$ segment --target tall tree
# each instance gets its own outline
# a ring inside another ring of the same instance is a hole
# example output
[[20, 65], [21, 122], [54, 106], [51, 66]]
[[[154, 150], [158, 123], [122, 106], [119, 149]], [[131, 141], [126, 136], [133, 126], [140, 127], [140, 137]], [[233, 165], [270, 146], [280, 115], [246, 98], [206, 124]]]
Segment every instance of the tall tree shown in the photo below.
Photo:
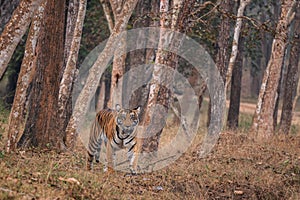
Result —
[[225, 89], [225, 93], [224, 93], [226, 96], [226, 91], [229, 84], [231, 82], [232, 72], [236, 59], [238, 52], [238, 50], [239, 38], [242, 26], [242, 18], [244, 14], [245, 7], [249, 4], [251, 0], [240, 0], [240, 3], [237, 14], [237, 19], [236, 24], [234, 29], [234, 33], [232, 45], [232, 49], [231, 53], [228, 67], [226, 75]]
[[[142, 152], [146, 152], [153, 153], [157, 152], [160, 138], [162, 130], [156, 130], [157, 127], [164, 127], [165, 115], [168, 111], [169, 107], [169, 103], [171, 96], [171, 92], [170, 90], [172, 81], [174, 75], [168, 70], [162, 66], [166, 66], [172, 69], [176, 69], [178, 63], [178, 57], [174, 53], [166, 52], [163, 48], [165, 44], [166, 36], [165, 28], [172, 28], [170, 30], [185, 31], [187, 20], [188, 15], [192, 6], [195, 1], [191, 0], [179, 0], [173, 2], [173, 7], [176, 8], [174, 12], [170, 12], [170, 9], [172, 6], [168, 0], [160, 0], [160, 27], [161, 29], [157, 52], [156, 55], [152, 77], [150, 84], [150, 88], [147, 105], [146, 104], [144, 120], [142, 124], [146, 129], [144, 131], [145, 137], [143, 141], [142, 147], [140, 147]], [[156, 105], [160, 105], [160, 109], [155, 109]], [[151, 121], [151, 127], [148, 127]]]
[[34, 75], [36, 63], [35, 54], [37, 46], [37, 42], [41, 26], [41, 21], [44, 15], [45, 1], [44, 1], [37, 10], [33, 18], [27, 39], [26, 44], [25, 52], [20, 71], [17, 83], [17, 86], [14, 99], [9, 118], [9, 127], [8, 132], [7, 151], [15, 150], [16, 146], [16, 143], [18, 139], [22, 134], [24, 130], [24, 126], [27, 110], [26, 103], [28, 99], [28, 90], [29, 86], [32, 81]]
[[[126, 34], [122, 34], [122, 36], [120, 39], [120, 43], [119, 47], [115, 50], [117, 52], [114, 54], [119, 56], [114, 56], [113, 60], [112, 73], [111, 79], [110, 98], [108, 103], [108, 107], [113, 108], [115, 103], [122, 104], [122, 95], [123, 81], [121, 81], [121, 77], [122, 77], [125, 71], [125, 65], [126, 53], [125, 55], [126, 47]], [[122, 7], [126, 1], [122, 0], [118, 1], [119, 0], [110, 0], [111, 12], [106, 2], [102, 1], [101, 1], [106, 18], [107, 18], [108, 24], [110, 31], [112, 31], [114, 27], [113, 24], [111, 14], [112, 12], [114, 20], [115, 21], [119, 20], [119, 18], [122, 18]], [[119, 29], [115, 29], [116, 33], [118, 34], [126, 30], [127, 24], [125, 25], [124, 23], [124, 26], [120, 26]]]
[[231, 89], [230, 94], [230, 101], [228, 113], [227, 122], [227, 127], [230, 129], [234, 129], [238, 128], [239, 120], [240, 99], [241, 93], [241, 83], [243, 67], [243, 45], [244, 47], [243, 41], [244, 41], [243, 37], [240, 37], [239, 40], [238, 48], [238, 52], [235, 64], [232, 73]]
[[64, 59], [64, 38], [65, 16], [65, 10], [66, 0], [54, 0], [52, 1], [47, 1], [45, 8], [36, 50], [36, 61], [34, 81], [33, 80], [30, 98], [30, 103], [28, 115], [28, 120], [26, 121], [25, 130], [18, 144], [20, 147], [33, 146], [38, 146], [42, 148], [51, 148], [59, 150], [62, 146], [63, 142], [63, 137], [58, 130], [58, 124], [57, 124], [59, 117], [57, 110], [58, 110], [58, 101], [60, 81]]
[[[151, 70], [145, 70], [139, 65], [145, 64], [150, 66], [154, 61], [152, 57], [155, 54], [154, 49], [139, 49], [129, 53], [129, 60], [130, 64], [126, 71], [130, 71], [130, 75], [126, 81], [125, 86], [127, 90], [126, 94], [129, 94], [128, 98], [130, 99], [125, 99], [125, 104], [127, 100], [130, 108], [134, 108], [138, 106], [145, 107], [148, 97], [149, 89], [148, 85], [139, 86], [139, 83], [141, 83], [145, 80], [149, 80], [149, 77], [151, 77]], [[144, 0], [138, 2], [135, 12], [135, 21], [133, 26], [134, 28], [153, 27], [151, 26], [157, 27], [158, 23], [155, 19], [155, 14], [159, 12], [159, 0]], [[137, 39], [137, 43], [142, 44], [148, 41], [145, 41], [145, 35], [140, 33]], [[141, 121], [143, 120], [144, 112], [142, 111], [139, 116]], [[151, 35], [147, 35], [147, 38], [156, 37]], [[133, 91], [134, 87], [139, 87], [137, 90]], [[157, 38], [153, 38], [154, 41]]]
[[294, 21], [291, 28], [293, 29], [293, 31], [291, 43], [291, 48], [288, 67], [287, 68], [287, 72], [286, 79], [284, 87], [284, 91], [282, 107], [282, 112], [280, 120], [279, 133], [283, 133], [288, 134], [292, 123], [293, 111], [295, 108], [293, 104], [295, 97], [298, 82], [299, 76], [299, 71], [300, 43], [300, 5], [299, 2], [295, 10], [295, 16]]
[[290, 22], [289, 20], [297, 1], [291, 0], [281, 0], [281, 12], [279, 20], [276, 27], [276, 32], [274, 40], [273, 40], [271, 57], [269, 61], [264, 75], [263, 80], [260, 91], [257, 105], [255, 114], [253, 118], [252, 130], [256, 133], [258, 138], [267, 138], [271, 136], [274, 132], [273, 121], [273, 116], [275, 105], [276, 100], [278, 97], [277, 92], [277, 88], [279, 83], [280, 75], [282, 67], [282, 63], [287, 42], [288, 34], [288, 27]]
[[13, 54], [14, 51], [19, 42], [27, 30], [34, 12], [41, 2], [41, 0], [22, 0], [14, 12], [8, 23], [6, 25], [0, 37], [0, 79], [1, 79]]
[[218, 50], [216, 60], [216, 65], [218, 69], [219, 70], [224, 82], [225, 82], [226, 76], [227, 66], [229, 59], [229, 52], [230, 32], [230, 19], [228, 16], [229, 13], [232, 12], [233, 5], [233, 1], [227, 0], [221, 1], [220, 8], [222, 11], [220, 29], [217, 43], [218, 45]]
[[59, 90], [59, 99], [58, 104], [59, 116], [60, 120], [58, 122], [59, 126], [58, 127], [58, 132], [62, 134], [64, 133], [66, 127], [71, 115], [72, 103], [72, 98], [71, 98], [73, 86], [74, 81], [76, 77], [78, 54], [80, 46], [82, 32], [86, 9], [86, 5], [87, 1], [85, 0], [74, 0], [69, 2], [68, 16], [67, 25], [66, 36], [65, 49], [65, 64], [62, 69], [64, 72], [60, 83]]

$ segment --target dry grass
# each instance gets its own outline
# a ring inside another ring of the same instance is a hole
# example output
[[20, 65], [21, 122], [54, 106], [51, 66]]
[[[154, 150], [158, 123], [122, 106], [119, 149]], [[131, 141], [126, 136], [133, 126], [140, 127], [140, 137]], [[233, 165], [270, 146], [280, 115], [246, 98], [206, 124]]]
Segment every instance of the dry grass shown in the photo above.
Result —
[[248, 138], [246, 134], [235, 132], [224, 132], [221, 136], [219, 142], [209, 156], [200, 160], [192, 147], [180, 159], [166, 168], [155, 172], [136, 176], [128, 176], [124, 173], [119, 172], [109, 175], [103, 173], [101, 164], [97, 165], [92, 173], [85, 170], [85, 151], [80, 144], [73, 154], [57, 154], [53, 152], [39, 152], [35, 149], [2, 156], [0, 166], [0, 199], [273, 199], [300, 199], [300, 136], [277, 136], [266, 143], [255, 142]]
[[[0, 199], [171, 199], [268, 199], [273, 200], [285, 199], [296, 200], [300, 199], [300, 133], [295, 132], [289, 136], [279, 135], [264, 143], [255, 141], [247, 137], [247, 130], [251, 116], [242, 114], [241, 119], [242, 130], [235, 132], [223, 131], [218, 143], [206, 158], [199, 159], [196, 153], [203, 135], [199, 133], [190, 148], [175, 162], [163, 169], [151, 173], [128, 176], [120, 171], [109, 175], [102, 172], [102, 164], [95, 165], [93, 173], [85, 170], [85, 149], [80, 142], [74, 153], [59, 154], [49, 151], [39, 151], [35, 149], [10, 154], [6, 154], [0, 150]], [[6, 136], [4, 133], [0, 139], [0, 149], [3, 149]], [[172, 126], [168, 126], [167, 132], [174, 132], [179, 128]], [[161, 143], [165, 143], [172, 138], [164, 136]]]

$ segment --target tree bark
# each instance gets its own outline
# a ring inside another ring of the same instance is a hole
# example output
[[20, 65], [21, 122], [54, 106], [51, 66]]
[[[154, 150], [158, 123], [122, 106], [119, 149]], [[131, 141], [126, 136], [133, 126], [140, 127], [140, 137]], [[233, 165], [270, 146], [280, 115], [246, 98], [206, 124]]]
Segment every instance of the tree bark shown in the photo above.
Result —
[[291, 43], [291, 48], [289, 60], [289, 66], [288, 64], [286, 79], [284, 87], [284, 91], [282, 107], [282, 112], [280, 120], [279, 130], [279, 134], [280, 133], [288, 134], [289, 133], [292, 122], [293, 112], [294, 109], [293, 102], [295, 98], [296, 91], [299, 77], [299, 71], [300, 43], [300, 13], [299, 8], [300, 10], [300, 5], [299, 2], [296, 8], [296, 12], [293, 26], [294, 32]]
[[250, 0], [240, 0], [240, 4], [238, 9], [236, 25], [235, 26], [233, 39], [232, 46], [232, 50], [229, 62], [229, 64], [226, 75], [225, 89], [225, 93], [224, 93], [226, 96], [226, 91], [228, 86], [231, 81], [232, 72], [235, 62], [237, 56], [238, 50], [239, 37], [242, 26], [242, 18], [244, 14], [245, 7], [252, 1]]
[[1, 79], [5, 71], [10, 60], [17, 45], [27, 30], [34, 12], [41, 2], [41, 0], [22, 0], [19, 5], [13, 13], [12, 17], [6, 25], [0, 37], [0, 79]]
[[[228, 16], [222, 15], [221, 18], [220, 30], [217, 43], [218, 45], [218, 50], [216, 58], [216, 64], [217, 68], [219, 71], [224, 83], [225, 83], [226, 79], [227, 63], [228, 65], [229, 57], [228, 59], [229, 51], [230, 31], [230, 19]], [[234, 2], [230, 0], [225, 0], [220, 3], [220, 9], [222, 9], [222, 11], [226, 13], [230, 13], [232, 10]], [[211, 101], [209, 101], [208, 110], [207, 121], [207, 125], [208, 127], [210, 123], [211, 113]]]
[[[230, 19], [228, 16], [222, 15], [221, 17], [221, 21], [219, 34], [217, 44], [218, 42], [218, 50], [216, 60], [216, 65], [224, 82], [225, 82], [226, 77], [227, 65], [229, 60], [228, 55], [229, 57], [229, 51], [230, 31]], [[223, 12], [228, 13], [232, 12], [233, 5], [233, 1], [229, 0], [223, 0], [220, 5], [220, 10], [221, 8]]]
[[[72, 31], [73, 35], [71, 40], [71, 44], [70, 48], [69, 53], [65, 53], [67, 54], [66, 61], [67, 59], [66, 65], [61, 82], [60, 81], [59, 92], [58, 109], [60, 121], [59, 119], [59, 132], [63, 135], [68, 122], [70, 117], [70, 109], [72, 108], [67, 109], [71, 103], [71, 99], [73, 84], [76, 77], [77, 64], [79, 48], [80, 48], [80, 44], [82, 32], [86, 9], [86, 0], [79, 0], [77, 16], [76, 17], [74, 30]], [[66, 43], [65, 48], [68, 48], [68, 43]]]
[[9, 1], [4, 1], [0, 3], [0, 34], [1, 34], [4, 28], [5, 24], [9, 21], [11, 17], [13, 12], [18, 5], [20, 1], [21, 0], [11, 0]]
[[230, 129], [234, 129], [238, 128], [239, 120], [240, 103], [241, 89], [241, 84], [243, 64], [243, 41], [244, 41], [242, 37], [240, 37], [239, 40], [238, 49], [238, 53], [237, 57], [232, 73], [231, 89], [230, 94], [230, 101], [228, 114], [227, 123], [227, 127]]
[[103, 8], [104, 13], [108, 23], [108, 27], [110, 31], [110, 33], [112, 33], [114, 26], [114, 24], [113, 20], [111, 16], [111, 12], [112, 12], [108, 4], [107, 0], [100, 0], [100, 2]]
[[136, 5], [137, 0], [129, 0], [125, 2], [122, 10], [122, 14], [120, 18], [116, 21], [114, 29], [112, 33], [109, 38], [105, 47], [90, 70], [85, 85], [77, 99], [71, 118], [66, 129], [66, 144], [69, 149], [74, 148], [77, 138], [78, 134], [77, 129], [79, 126], [79, 122], [83, 121], [83, 118], [88, 108], [88, 106], [92, 98], [96, 91], [97, 87], [99, 83], [99, 78], [103, 73], [109, 61], [110, 56], [116, 47], [115, 40], [116, 40], [115, 36], [117, 35], [117, 31], [125, 27]]
[[276, 100], [278, 97], [277, 92], [277, 88], [279, 83], [281, 68], [282, 70], [282, 63], [287, 42], [288, 35], [288, 31], [289, 19], [295, 5], [297, 1], [289, 0], [283, 0], [281, 7], [281, 12], [279, 20], [276, 28], [276, 32], [274, 40], [273, 40], [271, 56], [266, 69], [261, 87], [255, 114], [253, 118], [252, 130], [257, 135], [258, 139], [268, 138], [272, 135], [274, 131], [273, 122], [273, 116], [275, 105]]
[[[141, 86], [140, 83], [143, 83], [144, 80], [148, 80], [150, 74], [145, 71], [141, 65], [146, 64], [151, 64], [147, 60], [147, 51], [155, 51], [151, 49], [138, 49], [129, 53], [129, 59], [130, 65], [126, 70], [130, 75], [124, 84], [125, 84], [126, 92], [127, 95], [124, 100], [125, 106], [132, 108], [139, 106], [143, 108], [146, 106], [149, 89], [146, 85]], [[148, 13], [158, 13], [159, 10], [157, 5], [159, 4], [158, 0], [142, 0], [144, 1], [139, 1], [135, 10], [135, 16], [136, 16], [133, 28], [138, 28], [149, 27], [152, 22], [150, 17], [148, 17]], [[145, 43], [145, 36], [146, 35], [142, 34], [137, 37], [137, 43], [141, 44]], [[143, 121], [144, 111], [142, 110], [139, 115], [140, 121]], [[134, 91], [134, 90], [137, 86], [139, 88]], [[146, 36], [151, 38], [151, 35]]]
[[[112, 74], [111, 79], [110, 98], [108, 103], [108, 107], [112, 108], [117, 104], [121, 104], [122, 106], [122, 96], [123, 82], [121, 78], [124, 74], [125, 70], [125, 65], [126, 53], [125, 55], [126, 47], [126, 34], [122, 34], [122, 38], [120, 38], [120, 45], [116, 50], [115, 55], [113, 59]], [[125, 2], [121, 0], [110, 0], [110, 2], [112, 9], [115, 21], [122, 17], [121, 15], [122, 11], [122, 6]], [[122, 26], [120, 26], [120, 29], [115, 29], [116, 33], [118, 34], [126, 30], [126, 29], [128, 22]], [[110, 19], [109, 18], [107, 18], [109, 23]], [[108, 17], [107, 14], [105, 15]], [[120, 56], [115, 56], [118, 55]]]
[[174, 31], [179, 30], [180, 26], [184, 30], [186, 23], [187, 17], [191, 7], [194, 1], [173, 1], [177, 4], [178, 12], [175, 12], [173, 14], [169, 14], [170, 5], [168, 0], [161, 0], [160, 3], [160, 25], [161, 29], [157, 52], [153, 71], [152, 75], [152, 79], [150, 83], [150, 89], [149, 93], [148, 100], [145, 110], [145, 115], [142, 124], [145, 130], [143, 130], [144, 134], [144, 137], [141, 149], [140, 148], [141, 152], [156, 153], [158, 150], [159, 141], [162, 130], [157, 130], [158, 127], [164, 127], [165, 123], [165, 118], [169, 108], [169, 103], [171, 96], [171, 92], [170, 88], [173, 81], [174, 75], [170, 70], [166, 70], [163, 66], [167, 66], [171, 69], [176, 69], [178, 62], [178, 58], [176, 54], [167, 52], [163, 49], [163, 45], [165, 45], [166, 36], [163, 28], [173, 28]]
[[43, 148], [49, 148], [59, 150], [62, 148], [63, 140], [63, 136], [58, 131], [58, 124], [59, 116], [57, 111], [58, 109], [58, 102], [60, 79], [62, 71], [64, 51], [64, 38], [65, 6], [66, 2], [62, 0], [56, 0], [52, 1], [47, 1], [41, 26], [40, 33], [38, 40], [36, 54], [36, 74], [33, 81], [29, 108], [28, 119], [25, 126], [25, 131], [18, 143], [18, 147], [37, 146]]
[[27, 39], [26, 44], [24, 57], [22, 63], [20, 72], [18, 78], [17, 86], [14, 99], [9, 118], [8, 141], [7, 140], [6, 151], [9, 152], [15, 150], [18, 139], [22, 134], [24, 130], [24, 126], [27, 109], [26, 104], [28, 96], [28, 90], [30, 83], [31, 83], [36, 70], [35, 65], [36, 67], [36, 62], [35, 55], [37, 46], [37, 42], [41, 26], [41, 21], [43, 17], [45, 6], [45, 0], [39, 7], [33, 18]]

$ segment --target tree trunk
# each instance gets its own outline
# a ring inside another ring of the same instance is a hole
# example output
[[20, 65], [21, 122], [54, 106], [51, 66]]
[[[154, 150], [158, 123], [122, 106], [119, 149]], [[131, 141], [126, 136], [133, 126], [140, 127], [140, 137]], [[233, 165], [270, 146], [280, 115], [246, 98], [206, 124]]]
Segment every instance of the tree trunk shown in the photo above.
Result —
[[276, 32], [274, 40], [273, 40], [271, 56], [266, 69], [261, 87], [255, 114], [253, 120], [252, 129], [257, 135], [258, 139], [267, 138], [271, 136], [274, 132], [273, 121], [273, 116], [275, 105], [276, 99], [278, 98], [277, 91], [278, 83], [279, 85], [280, 74], [282, 67], [282, 63], [284, 55], [286, 44], [287, 44], [289, 19], [292, 11], [297, 1], [289, 0], [282, 1], [280, 17], [276, 28]]
[[235, 26], [233, 39], [232, 46], [232, 51], [230, 57], [229, 64], [226, 75], [225, 89], [225, 93], [224, 93], [226, 96], [226, 91], [228, 86], [231, 81], [232, 72], [235, 62], [237, 56], [238, 50], [239, 37], [242, 26], [242, 17], [244, 14], [245, 7], [252, 1], [250, 0], [240, 0], [240, 4], [238, 9], [236, 25]]
[[[126, 47], [126, 34], [123, 34], [121, 39], [120, 37], [120, 44], [116, 50], [115, 55], [113, 59], [113, 63], [111, 79], [110, 98], [109, 102], [108, 103], [108, 107], [112, 108], [117, 104], [121, 104], [122, 106], [122, 96], [123, 82], [121, 78], [124, 74], [125, 70], [125, 65], [126, 53], [125, 55]], [[110, 2], [112, 9], [115, 21], [122, 17], [121, 15], [122, 11], [122, 6], [124, 3], [124, 1], [110, 0]], [[116, 33], [118, 34], [126, 30], [127, 24], [129, 23], [127, 23], [123, 25], [125, 26], [120, 26], [120, 29], [115, 29]], [[109, 23], [111, 23], [109, 18], [107, 14], [106, 15]], [[115, 56], [118, 55], [120, 56]]]
[[11, 17], [13, 12], [18, 5], [20, 1], [21, 0], [11, 0], [9, 1], [7, 0], [0, 3], [0, 34], [1, 34], [4, 28], [5, 24], [9, 21]]
[[66, 129], [66, 143], [67, 147], [71, 149], [75, 146], [77, 139], [78, 134], [77, 130], [79, 127], [79, 122], [82, 122], [88, 108], [88, 106], [92, 98], [95, 93], [99, 83], [99, 77], [101, 77], [104, 72], [107, 65], [110, 59], [110, 56], [116, 47], [116, 40], [115, 36], [117, 35], [117, 31], [125, 27], [135, 7], [137, 0], [129, 0], [125, 2], [122, 10], [122, 14], [118, 20], [115, 24], [114, 29], [107, 42], [105, 47], [90, 70], [85, 84], [79, 96], [78, 97], [73, 110], [73, 113]]
[[34, 12], [41, 2], [41, 0], [22, 0], [19, 5], [14, 12], [11, 18], [7, 24], [6, 25], [0, 37], [0, 79], [1, 79], [13, 54], [14, 51], [19, 42], [27, 30]]
[[[64, 132], [70, 117], [71, 105], [71, 99], [73, 84], [75, 79], [77, 67], [78, 53], [79, 51], [82, 32], [86, 9], [86, 0], [79, 0], [79, 4], [77, 4], [78, 8], [74, 10], [78, 10], [76, 20], [71, 20], [72, 16], [71, 13], [68, 17], [71, 21], [69, 26], [74, 26], [74, 31], [70, 30], [73, 34], [70, 39], [70, 36], [66, 37], [70, 41], [70, 45], [66, 41], [65, 48], [71, 47], [70, 48], [69, 52], [65, 52], [66, 58], [66, 65], [61, 82], [60, 81], [59, 93], [58, 108], [59, 116], [60, 120], [59, 121], [58, 132], [62, 135], [64, 135]], [[74, 3], [76, 7], [76, 2], [74, 2]]]
[[[162, 48], [167, 38], [163, 29], [172, 27], [175, 32], [176, 29], [180, 31], [184, 31], [186, 27], [186, 22], [188, 14], [194, 2], [195, 1], [174, 1], [175, 5], [179, 10], [172, 13], [174, 14], [169, 14], [170, 5], [168, 0], [161, 0], [160, 3], [160, 25], [161, 29], [157, 52], [153, 71], [152, 75], [152, 79], [150, 83], [150, 88], [147, 105], [145, 109], [145, 115], [142, 124], [144, 128], [144, 138], [141, 149], [140, 148], [141, 152], [156, 153], [158, 150], [159, 141], [162, 130], [157, 130], [158, 127], [164, 127], [167, 114], [169, 107], [169, 103], [171, 96], [171, 90], [174, 74], [162, 66], [166, 66], [172, 69], [176, 69], [178, 62], [178, 58], [176, 54], [167, 52]], [[180, 46], [180, 44], [175, 44], [176, 48]], [[172, 38], [168, 38], [172, 42]], [[178, 13], [175, 16], [174, 13]]]
[[32, 81], [32, 79], [35, 74], [36, 68], [35, 69], [36, 63], [35, 54], [37, 46], [37, 42], [41, 26], [41, 21], [44, 15], [45, 1], [40, 5], [37, 11], [33, 18], [27, 39], [25, 50], [25, 52], [20, 71], [16, 90], [13, 104], [11, 110], [9, 119], [9, 123], [7, 147], [7, 152], [14, 151], [16, 147], [16, 143], [18, 139], [22, 134], [24, 130], [25, 119], [27, 111], [26, 104], [28, 96], [28, 88]]
[[227, 127], [230, 129], [234, 129], [238, 128], [239, 118], [240, 103], [241, 89], [241, 83], [243, 67], [243, 42], [243, 38], [239, 38], [238, 52], [237, 59], [234, 66], [232, 74], [231, 90], [230, 95], [230, 101], [228, 114], [227, 123]]
[[[148, 92], [149, 88], [145, 85], [141, 86], [140, 84], [147, 80], [149, 73], [146, 72], [141, 65], [148, 64], [150, 63], [146, 61], [147, 51], [154, 51], [151, 49], [138, 49], [129, 53], [129, 60], [130, 64], [128, 69], [125, 70], [130, 74], [124, 84], [125, 84], [126, 92], [127, 96], [124, 99], [125, 106], [132, 108], [134, 108], [138, 106], [145, 107], [147, 102]], [[132, 28], [141, 28], [150, 26], [151, 20], [149, 17], [144, 17], [151, 13], [158, 13], [158, 7], [154, 4], [159, 4], [157, 0], [142, 0], [144, 1], [139, 1], [135, 10], [136, 20]], [[137, 39], [137, 43], [141, 44], [145, 42], [145, 35], [141, 34]], [[142, 122], [144, 113], [142, 109], [139, 116]], [[147, 36], [151, 38], [151, 35]], [[135, 90], [134, 92], [134, 88], [138, 88]]]
[[300, 43], [300, 37], [299, 39], [300, 33], [300, 5], [299, 2], [296, 8], [296, 12], [293, 27], [294, 31], [293, 38], [291, 44], [291, 48], [289, 60], [289, 66], [288, 64], [286, 79], [284, 87], [284, 91], [282, 107], [282, 112], [281, 116], [279, 129], [279, 133], [283, 133], [287, 134], [289, 133], [292, 122], [293, 112], [294, 108], [293, 106], [293, 102], [295, 98], [296, 91], [299, 77], [299, 71]]
[[[222, 15], [221, 17], [221, 21], [219, 34], [217, 44], [218, 42], [218, 50], [216, 60], [216, 65], [225, 84], [227, 65], [229, 60], [228, 55], [229, 57], [229, 51], [230, 31], [230, 19], [228, 16]], [[234, 2], [230, 0], [223, 0], [220, 5], [220, 9], [222, 9], [222, 11], [226, 13], [230, 13], [231, 12], [234, 5]]]
[[[226, 79], [227, 63], [228, 65], [229, 57], [228, 59], [229, 51], [230, 31], [230, 19], [228, 16], [222, 15], [221, 18], [220, 30], [217, 43], [218, 45], [218, 50], [216, 58], [216, 64], [217, 68], [219, 71], [224, 83], [225, 83]], [[221, 2], [220, 7], [225, 13], [230, 13], [232, 10], [234, 2], [230, 0], [225, 0]], [[207, 125], [208, 127], [210, 123], [211, 113], [211, 101], [209, 100], [208, 110], [207, 121]]]
[[104, 13], [108, 23], [108, 27], [110, 31], [110, 33], [112, 33], [114, 26], [114, 24], [113, 20], [111, 16], [111, 12], [112, 12], [108, 4], [107, 0], [100, 0], [100, 2], [103, 8]]
[[63, 141], [63, 136], [58, 131], [58, 124], [59, 116], [57, 111], [58, 109], [58, 102], [60, 79], [62, 71], [64, 51], [64, 38], [65, 6], [66, 2], [62, 0], [55, 0], [53, 1], [47, 1], [41, 26], [40, 33], [38, 40], [36, 54], [36, 72], [32, 87], [28, 117], [25, 127], [25, 130], [18, 144], [19, 147], [36, 146], [43, 148], [49, 148], [58, 150], [62, 147]]

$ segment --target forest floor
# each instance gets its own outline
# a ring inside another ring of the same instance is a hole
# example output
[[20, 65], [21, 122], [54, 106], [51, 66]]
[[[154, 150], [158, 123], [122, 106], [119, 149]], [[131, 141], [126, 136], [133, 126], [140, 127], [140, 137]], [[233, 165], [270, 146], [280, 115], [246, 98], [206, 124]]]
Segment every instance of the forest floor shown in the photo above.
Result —
[[[290, 136], [277, 135], [265, 143], [252, 140], [247, 133], [247, 127], [251, 118], [249, 114], [245, 113], [241, 115], [241, 130], [233, 132], [222, 131], [218, 142], [211, 153], [204, 158], [199, 159], [197, 152], [201, 138], [197, 135], [191, 147], [179, 159], [163, 169], [149, 173], [141, 174], [134, 176], [129, 176], [125, 173], [118, 171], [112, 174], [103, 173], [102, 164], [95, 164], [94, 171], [86, 171], [86, 165], [85, 149], [79, 140], [77, 147], [74, 152], [58, 154], [52, 151], [39, 151], [35, 149], [6, 154], [4, 151], [0, 151], [0, 199], [171, 199], [271, 199], [285, 199], [296, 200], [300, 199], [300, 135], [297, 127]], [[4, 149], [6, 135], [2, 134], [0, 141], [0, 149]]]

